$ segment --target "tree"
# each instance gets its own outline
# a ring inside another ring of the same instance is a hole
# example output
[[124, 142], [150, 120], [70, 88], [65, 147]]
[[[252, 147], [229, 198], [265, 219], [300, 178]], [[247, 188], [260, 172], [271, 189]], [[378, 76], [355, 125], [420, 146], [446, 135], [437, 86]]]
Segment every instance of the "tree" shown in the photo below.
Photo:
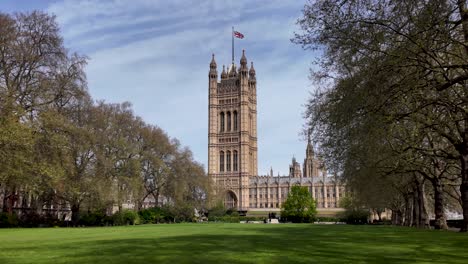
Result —
[[290, 221], [297, 223], [306, 223], [311, 222], [315, 219], [316, 213], [316, 204], [314, 200], [308, 190], [306, 186], [293, 186], [290, 191], [286, 200], [283, 204], [281, 210], [281, 218]]
[[202, 166], [194, 160], [189, 148], [182, 148], [176, 139], [172, 139], [161, 129], [154, 125], [150, 125], [134, 114], [130, 102], [112, 104], [94, 101], [88, 93], [85, 70], [86, 57], [69, 53], [64, 46], [55, 17], [43, 12], [34, 11], [30, 13], [6, 14], [0, 12], [0, 198], [0, 210], [13, 214], [15, 210], [40, 215], [43, 208], [56, 214], [61, 209], [71, 209], [73, 223], [78, 223], [81, 211], [111, 212], [116, 204], [120, 210], [129, 200], [136, 204], [136, 209], [141, 209], [144, 200], [151, 194], [158, 202], [161, 195], [185, 220], [196, 208], [199, 212], [205, 210], [211, 187]]
[[[434, 192], [439, 193], [448, 182], [459, 183], [464, 219], [462, 231], [468, 230], [468, 136], [468, 91], [467, 87], [468, 73], [468, 12], [466, 0], [424, 1], [355, 0], [351, 1], [311, 1], [304, 7], [304, 16], [298, 20], [303, 31], [292, 40], [307, 49], [321, 48], [325, 52], [319, 60], [320, 69], [313, 74], [321, 88], [309, 102], [307, 111], [310, 128], [314, 130], [328, 163], [334, 164], [346, 177], [355, 179], [365, 166], [378, 169], [375, 174], [367, 177], [399, 177], [403, 175], [410, 180], [416, 174], [425, 178], [433, 185]], [[441, 196], [437, 194], [434, 199], [438, 203], [435, 214], [441, 217]], [[422, 192], [400, 189], [402, 196], [415, 196]], [[367, 165], [351, 167], [355, 160]], [[404, 162], [409, 157], [410, 162]]]
[[[54, 17], [42, 12], [36, 12], [29, 13], [20, 13], [13, 16], [6, 14], [0, 13], [0, 117], [0, 129], [3, 133], [0, 137], [0, 153], [8, 153], [6, 157], [2, 157], [0, 185], [6, 199], [2, 203], [10, 213], [14, 204], [19, 201], [15, 198], [22, 192], [23, 197], [30, 196], [34, 193], [36, 197], [45, 196], [42, 192], [50, 192], [50, 178], [56, 178], [60, 173], [56, 161], [51, 154], [51, 145], [44, 143], [53, 141], [53, 133], [47, 135], [40, 115], [52, 109], [57, 110], [67, 105], [78, 97], [86, 96], [86, 83], [83, 67], [86, 62], [85, 58], [75, 54], [69, 55], [63, 45], [63, 41], [59, 33], [59, 29]], [[42, 204], [37, 204], [37, 208], [42, 208]]]

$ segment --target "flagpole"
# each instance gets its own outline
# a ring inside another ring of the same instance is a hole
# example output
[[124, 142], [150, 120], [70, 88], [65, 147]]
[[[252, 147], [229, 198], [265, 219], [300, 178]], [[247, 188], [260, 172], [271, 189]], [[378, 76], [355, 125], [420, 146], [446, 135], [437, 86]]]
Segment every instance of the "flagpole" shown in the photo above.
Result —
[[232, 35], [231, 33], [232, 39], [232, 64], [234, 64], [234, 27], [232, 27]]

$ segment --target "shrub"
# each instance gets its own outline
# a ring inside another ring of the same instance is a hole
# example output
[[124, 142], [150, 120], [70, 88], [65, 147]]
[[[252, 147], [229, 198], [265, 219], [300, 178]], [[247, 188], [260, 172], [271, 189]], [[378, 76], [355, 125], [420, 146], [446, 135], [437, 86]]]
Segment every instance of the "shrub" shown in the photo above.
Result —
[[0, 228], [5, 227], [18, 227], [19, 225], [19, 221], [17, 215], [13, 213], [14, 214], [9, 214], [5, 212], [1, 212], [0, 215]]
[[150, 208], [148, 209], [144, 209], [138, 212], [140, 219], [141, 223], [144, 224], [152, 223], [156, 223], [157, 214], [155, 208]]
[[342, 219], [348, 224], [357, 224], [355, 225], [363, 224], [367, 224], [368, 215], [369, 215], [368, 211], [363, 209], [347, 209], [342, 215]]
[[316, 221], [321, 222], [339, 222], [344, 220], [338, 217], [317, 217]]
[[215, 207], [211, 208], [208, 212], [208, 217], [221, 217], [225, 215], [227, 213], [225, 208], [222, 202], [219, 202]]
[[119, 212], [116, 212], [113, 216], [113, 224], [116, 225], [136, 225], [140, 224], [139, 214], [137, 212], [130, 210], [123, 210]]
[[109, 219], [107, 217], [104, 212], [100, 211], [93, 211], [95, 212], [90, 212], [81, 214], [80, 216], [79, 225], [92, 226], [104, 226]]
[[29, 210], [31, 211], [27, 211], [22, 214], [21, 215], [19, 221], [20, 219], [20, 225], [23, 227], [37, 227], [44, 222], [41, 215], [36, 211], [34, 210]]

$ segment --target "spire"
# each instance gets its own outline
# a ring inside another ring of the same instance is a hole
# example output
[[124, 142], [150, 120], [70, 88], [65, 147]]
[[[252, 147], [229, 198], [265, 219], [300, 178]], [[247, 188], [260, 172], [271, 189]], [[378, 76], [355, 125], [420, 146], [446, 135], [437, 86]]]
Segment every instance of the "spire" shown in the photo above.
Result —
[[210, 63], [210, 69], [216, 69], [217, 65], [215, 61], [215, 57], [214, 59], [215, 55], [213, 53], [212, 55], [212, 59]]
[[256, 74], [253, 64], [253, 62], [251, 62], [251, 66], [249, 72], [249, 81], [251, 84], [255, 84], [256, 82]]
[[212, 54], [212, 59], [210, 63], [210, 67], [209, 76], [210, 79], [217, 79], [217, 69], [216, 71], [217, 65], [214, 58], [214, 54]]
[[230, 68], [229, 73], [229, 77], [235, 77], [237, 76], [237, 72], [235, 64], [233, 63]]
[[270, 171], [270, 176], [273, 177], [273, 170], [271, 166]]
[[308, 139], [308, 143], [306, 149], [306, 158], [310, 157], [311, 159], [314, 155], [314, 150], [311, 142], [310, 131], [309, 129], [308, 131], [308, 135], [307, 133]]
[[225, 69], [225, 65], [223, 65], [223, 69], [221, 75], [221, 79], [226, 79], [228, 77], [226, 72]]
[[242, 56], [240, 60], [241, 68], [246, 68], [247, 62], [247, 60], [245, 54], [245, 50], [242, 50]]

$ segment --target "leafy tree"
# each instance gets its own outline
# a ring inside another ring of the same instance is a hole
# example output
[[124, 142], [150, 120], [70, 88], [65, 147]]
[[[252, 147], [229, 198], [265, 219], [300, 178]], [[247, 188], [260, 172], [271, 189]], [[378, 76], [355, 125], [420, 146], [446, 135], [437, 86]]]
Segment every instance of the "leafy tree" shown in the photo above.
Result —
[[293, 186], [290, 191], [286, 200], [283, 204], [281, 210], [281, 218], [297, 223], [306, 223], [311, 222], [315, 219], [316, 213], [316, 204], [314, 200], [308, 190], [306, 186]]
[[[393, 199], [388, 199], [389, 203], [402, 199], [408, 204], [410, 200], [418, 201], [420, 210], [405, 210], [422, 222], [421, 214], [424, 210], [424, 182], [428, 181], [432, 186], [435, 217], [443, 219], [444, 196], [438, 194], [446, 191], [445, 185], [458, 184], [464, 217], [463, 232], [468, 230], [468, 128], [466, 121], [468, 117], [467, 69], [468, 51], [466, 44], [468, 37], [468, 12], [466, 0], [422, 1], [355, 0], [351, 1], [309, 1], [304, 8], [304, 15], [298, 21], [303, 31], [292, 40], [307, 49], [321, 49], [325, 52], [319, 60], [319, 69], [312, 74], [320, 87], [308, 104], [307, 113], [309, 124], [319, 142], [325, 158], [332, 168], [343, 173], [347, 180], [356, 187], [371, 177], [395, 178], [382, 183], [394, 183]], [[398, 179], [416, 185], [410, 189], [398, 183]], [[366, 173], [369, 167], [373, 169], [373, 174]]]
[[161, 129], [156, 126], [147, 124], [139, 117], [134, 114], [130, 103], [112, 104], [94, 101], [88, 93], [85, 72], [86, 57], [69, 53], [64, 46], [55, 17], [42, 12], [10, 14], [0, 13], [0, 184], [1, 210], [13, 218], [13, 209], [20, 207], [28, 209], [28, 214], [21, 212], [31, 226], [47, 218], [57, 218], [57, 213], [43, 217], [42, 209], [71, 208], [73, 223], [79, 223], [80, 212], [86, 212], [83, 216], [85, 222], [102, 222], [104, 212], [110, 213], [118, 205], [120, 218], [136, 213], [120, 210], [128, 200], [136, 204], [136, 209], [141, 209], [144, 199], [151, 195], [159, 202], [159, 197], [164, 196], [168, 204], [164, 216], [158, 213], [157, 220], [171, 216], [172, 220], [177, 219], [187, 220], [191, 218], [195, 208], [202, 212], [206, 211], [206, 204], [210, 196], [211, 183], [200, 164], [195, 162], [189, 148], [182, 148], [176, 139], [172, 139]]
[[[369, 211], [363, 208], [362, 207], [361, 203], [357, 201], [356, 197], [347, 196], [343, 197], [342, 197], [338, 205], [346, 210], [342, 213], [341, 218], [349, 224], [366, 224], [369, 215]], [[380, 209], [376, 209], [376, 211], [378, 210]]]

